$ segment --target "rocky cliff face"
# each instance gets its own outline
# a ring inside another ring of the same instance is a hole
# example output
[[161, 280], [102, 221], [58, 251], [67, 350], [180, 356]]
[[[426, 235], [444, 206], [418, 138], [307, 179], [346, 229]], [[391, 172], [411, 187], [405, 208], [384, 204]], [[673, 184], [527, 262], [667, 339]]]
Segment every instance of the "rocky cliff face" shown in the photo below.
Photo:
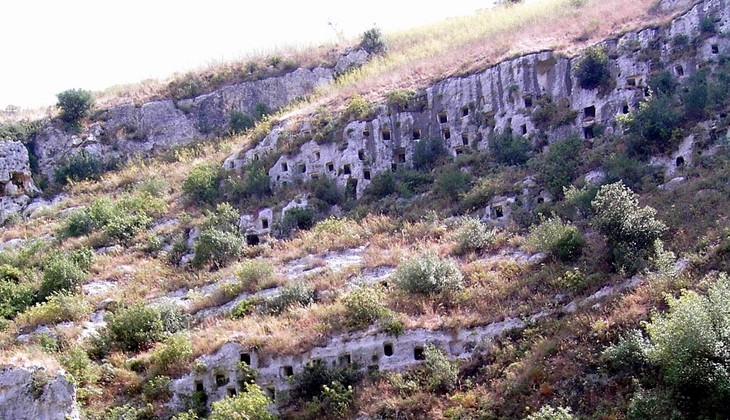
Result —
[[95, 122], [81, 133], [72, 135], [52, 123], [46, 124], [34, 140], [34, 151], [38, 159], [39, 170], [46, 178], [53, 179], [54, 168], [71, 156], [84, 150], [106, 162], [137, 156], [147, 156], [153, 152], [166, 150], [173, 146], [181, 145], [220, 134], [228, 129], [229, 115], [233, 110], [253, 114], [257, 106], [263, 104], [269, 109], [276, 109], [312, 93], [317, 87], [331, 82], [336, 75], [350, 68], [362, 65], [369, 55], [363, 50], [355, 50], [341, 56], [334, 67], [300, 68], [282, 76], [227, 86], [213, 92], [190, 99], [153, 101], [139, 106], [130, 103], [113, 107], [98, 113]]
[[4, 222], [9, 216], [19, 211], [30, 202], [30, 197], [39, 192], [32, 180], [28, 152], [25, 146], [21, 142], [8, 141], [6, 142], [0, 142], [0, 223]]
[[47, 373], [41, 368], [27, 368], [10, 366], [0, 367], [0, 419], [17, 420], [71, 420], [80, 418], [79, 412], [76, 402], [76, 388], [66, 377], [59, 373], [54, 376]]
[[[575, 132], [589, 142], [600, 131], [608, 134], [621, 130], [616, 117], [628, 113], [650, 94], [647, 82], [652, 72], [668, 68], [682, 81], [721, 55], [730, 53], [730, 39], [718, 35], [730, 29], [730, 13], [726, 0], [707, 0], [699, 3], [667, 25], [628, 33], [601, 43], [608, 53], [611, 81], [607, 87], [596, 89], [582, 89], [574, 70], [582, 57], [563, 57], [552, 51], [542, 51], [507, 60], [476, 74], [443, 80], [420, 92], [404, 106], [381, 105], [374, 119], [349, 122], [332, 142], [320, 144], [315, 140], [316, 127], [305, 124], [295, 132], [291, 121], [281, 121], [260, 144], [249, 150], [240, 150], [225, 161], [225, 168], [240, 170], [249, 162], [271, 153], [278, 156], [277, 145], [287, 136], [311, 136], [296, 152], [280, 155], [268, 172], [275, 186], [321, 176], [333, 178], [340, 185], [354, 187], [359, 197], [376, 174], [412, 164], [415, 145], [423, 139], [440, 138], [454, 157], [471, 148], [486, 150], [492, 134], [509, 132], [523, 135], [542, 145]], [[696, 46], [689, 51], [682, 50], [673, 40], [680, 36], [687, 36]], [[702, 33], [702, 20], [711, 19], [716, 29], [714, 34]], [[552, 107], [552, 118], [546, 122], [547, 107]]]

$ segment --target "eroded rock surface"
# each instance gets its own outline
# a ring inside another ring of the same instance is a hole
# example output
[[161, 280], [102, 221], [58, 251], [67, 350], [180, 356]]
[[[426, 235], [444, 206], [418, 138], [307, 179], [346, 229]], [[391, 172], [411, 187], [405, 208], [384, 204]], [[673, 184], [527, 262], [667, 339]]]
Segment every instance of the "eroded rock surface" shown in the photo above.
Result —
[[10, 366], [0, 367], [0, 419], [15, 420], [76, 420], [80, 418], [79, 412], [76, 402], [76, 388], [61, 372], [51, 376], [42, 368], [30, 368]]

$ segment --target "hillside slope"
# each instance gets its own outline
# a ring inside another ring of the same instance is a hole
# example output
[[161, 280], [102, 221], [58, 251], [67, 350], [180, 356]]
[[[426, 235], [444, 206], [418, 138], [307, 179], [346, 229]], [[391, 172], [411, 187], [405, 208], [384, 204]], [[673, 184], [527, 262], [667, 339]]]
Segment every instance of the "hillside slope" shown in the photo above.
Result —
[[[2, 343], [0, 380], [28, 391], [19, 396], [0, 387], [0, 397], [24, 402], [0, 407], [0, 417], [42, 412], [47, 401], [69, 412], [45, 414], [86, 418], [230, 418], [236, 410], [260, 418], [613, 418], [726, 417], [730, 361], [726, 353], [730, 255], [730, 59], [730, 8], [725, 0], [706, 0], [693, 3], [541, 2], [484, 12], [482, 23], [511, 16], [501, 30], [474, 31], [453, 42], [454, 50], [434, 60], [427, 44], [410, 51], [406, 33], [388, 38], [389, 52], [353, 49], [340, 56], [340, 70], [330, 65], [234, 83], [190, 99], [169, 98], [138, 105], [119, 105], [96, 113], [74, 133], [58, 119], [3, 129], [12, 140], [2, 143], [3, 227], [0, 233]], [[233, 113], [252, 114], [262, 110], [255, 125], [232, 135]], [[61, 372], [76, 386], [75, 392], [55, 393]], [[589, 23], [568, 25], [579, 14]]]

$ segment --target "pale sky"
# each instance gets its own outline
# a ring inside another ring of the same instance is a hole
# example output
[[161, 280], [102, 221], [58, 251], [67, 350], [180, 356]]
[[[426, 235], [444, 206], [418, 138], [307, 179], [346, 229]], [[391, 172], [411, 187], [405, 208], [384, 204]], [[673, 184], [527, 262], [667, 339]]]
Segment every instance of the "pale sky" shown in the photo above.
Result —
[[317, 45], [338, 40], [330, 21], [348, 37], [355, 37], [375, 25], [386, 32], [408, 28], [454, 16], [468, 15], [489, 5], [491, 0], [408, 1], [386, 0], [346, 1], [318, 0], [296, 1], [257, 0], [251, 1], [199, 0], [194, 2], [182, 0], [0, 0], [0, 111], [10, 104], [26, 108], [51, 105], [56, 102], [56, 94], [69, 88], [80, 88], [97, 91], [115, 85], [132, 83], [151, 78], [162, 78], [219, 61], [234, 59], [252, 51], [269, 51], [278, 45]]

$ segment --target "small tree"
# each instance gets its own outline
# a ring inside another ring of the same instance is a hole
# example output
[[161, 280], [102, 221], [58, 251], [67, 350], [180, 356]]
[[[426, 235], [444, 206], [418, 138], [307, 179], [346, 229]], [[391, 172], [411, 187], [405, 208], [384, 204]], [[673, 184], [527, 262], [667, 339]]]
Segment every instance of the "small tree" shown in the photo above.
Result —
[[377, 28], [372, 28], [363, 33], [361, 38], [360, 47], [366, 51], [371, 54], [381, 54], [385, 52], [387, 48], [384, 40], [383, 40], [381, 31]]
[[608, 56], [605, 47], [589, 47], [585, 52], [583, 56], [578, 62], [575, 69], [576, 75], [581, 88], [591, 90], [608, 84], [610, 77], [610, 73], [608, 65]]
[[60, 116], [62, 120], [68, 123], [75, 124], [88, 115], [93, 105], [93, 98], [91, 92], [81, 89], [72, 89], [59, 93], [57, 96], [58, 101], [56, 105], [61, 111]]
[[595, 212], [594, 223], [602, 234], [606, 236], [612, 259], [617, 269], [623, 269], [630, 273], [635, 273], [644, 266], [648, 258], [652, 256], [654, 251], [654, 243], [668, 229], [662, 222], [655, 219], [656, 210], [650, 207], [640, 207], [638, 203], [638, 195], [625, 186], [620, 182], [602, 186], [591, 204]]
[[520, 165], [525, 163], [529, 159], [532, 146], [529, 140], [522, 136], [513, 135], [511, 131], [507, 131], [498, 135], [491, 136], [489, 140], [489, 149], [496, 162], [508, 165]]

